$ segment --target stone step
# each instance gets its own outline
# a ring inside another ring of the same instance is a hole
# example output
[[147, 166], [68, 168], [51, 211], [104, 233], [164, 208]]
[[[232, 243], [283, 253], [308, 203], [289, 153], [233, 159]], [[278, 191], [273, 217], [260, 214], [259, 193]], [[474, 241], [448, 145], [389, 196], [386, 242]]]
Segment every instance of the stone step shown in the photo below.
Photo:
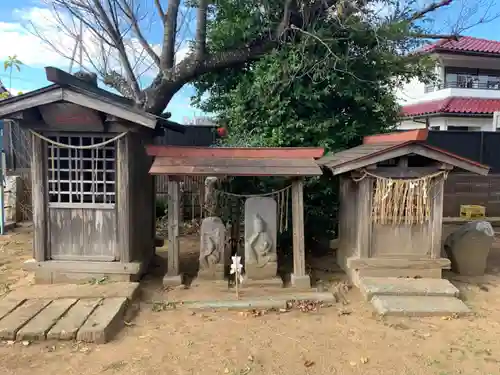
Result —
[[373, 277], [362, 277], [360, 280], [360, 290], [364, 297], [369, 301], [375, 296], [430, 296], [459, 297], [459, 290], [452, 284], [448, 280], [444, 279], [420, 278], [421, 279], [407, 278]]
[[439, 316], [466, 315], [470, 313], [470, 309], [459, 299], [454, 297], [430, 296], [406, 296], [384, 295], [377, 295], [372, 298], [371, 302], [377, 313], [383, 316], [407, 316], [420, 317]]

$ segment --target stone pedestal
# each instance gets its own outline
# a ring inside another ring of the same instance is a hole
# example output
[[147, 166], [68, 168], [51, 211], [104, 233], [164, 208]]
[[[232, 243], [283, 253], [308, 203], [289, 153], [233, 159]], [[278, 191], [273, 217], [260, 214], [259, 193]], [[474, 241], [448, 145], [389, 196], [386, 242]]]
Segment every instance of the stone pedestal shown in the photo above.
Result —
[[272, 279], [277, 277], [277, 262], [270, 262], [263, 266], [255, 264], [250, 263], [245, 266], [245, 277], [251, 280], [259, 280]]
[[301, 276], [297, 276], [293, 274], [291, 276], [291, 285], [293, 288], [302, 289], [310, 289], [311, 287], [311, 282], [310, 277], [309, 275]]
[[224, 264], [213, 264], [209, 265], [209, 267], [204, 269], [200, 269], [198, 273], [198, 277], [199, 279], [208, 280], [224, 280]]
[[182, 279], [181, 275], [175, 275], [171, 276], [169, 275], [165, 275], [163, 279], [163, 285], [166, 286], [171, 286], [173, 287], [182, 285]]

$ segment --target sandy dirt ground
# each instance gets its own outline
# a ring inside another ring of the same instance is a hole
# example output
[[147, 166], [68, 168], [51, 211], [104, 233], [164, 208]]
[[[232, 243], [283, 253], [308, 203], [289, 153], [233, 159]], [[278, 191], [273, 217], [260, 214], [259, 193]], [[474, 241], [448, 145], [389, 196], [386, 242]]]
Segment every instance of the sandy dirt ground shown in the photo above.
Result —
[[[474, 279], [462, 279], [449, 275], [454, 283], [463, 291], [466, 302], [475, 312], [474, 316], [458, 319], [424, 318], [394, 318], [382, 319], [373, 315], [369, 305], [361, 300], [359, 293], [355, 289], [348, 292], [348, 305], [339, 304], [313, 312], [290, 311], [285, 313], [269, 312], [259, 314], [217, 311], [194, 313], [184, 310], [170, 310], [158, 311], [150, 301], [142, 302], [139, 314], [111, 343], [99, 346], [70, 342], [24, 343], [0, 342], [0, 374], [80, 374], [154, 374], [185, 375], [196, 374], [265, 375], [349, 374], [378, 375], [449, 375], [454, 374], [475, 375], [499, 375], [500, 368], [500, 250], [494, 249], [490, 258], [488, 276]], [[29, 228], [24, 228], [0, 240], [0, 256], [2, 293], [31, 282], [31, 275], [20, 270], [22, 262], [31, 256], [31, 236]], [[154, 294], [154, 288], [161, 288], [151, 280], [144, 285]]]

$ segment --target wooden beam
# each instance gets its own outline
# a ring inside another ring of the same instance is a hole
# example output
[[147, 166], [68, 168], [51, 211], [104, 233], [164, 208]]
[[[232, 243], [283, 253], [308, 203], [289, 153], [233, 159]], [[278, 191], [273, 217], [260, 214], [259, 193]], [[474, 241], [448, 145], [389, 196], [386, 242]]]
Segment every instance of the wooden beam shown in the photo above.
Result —
[[150, 156], [163, 157], [190, 158], [223, 158], [270, 159], [313, 159], [320, 158], [324, 152], [323, 148], [298, 147], [280, 148], [243, 148], [239, 147], [231, 148], [196, 147], [180, 146], [146, 145], [147, 152]]
[[9, 115], [22, 111], [36, 107], [48, 104], [62, 100], [63, 96], [63, 91], [60, 87], [55, 87], [42, 93], [38, 93], [28, 97], [15, 97], [11, 99], [7, 99], [0, 102], [0, 118], [9, 118]]
[[357, 249], [357, 255], [362, 258], [368, 258], [371, 256], [372, 226], [373, 228], [372, 219], [372, 206], [373, 184], [373, 179], [370, 177], [365, 177], [364, 179], [358, 182], [357, 211], [357, 222], [358, 220], [356, 245]]
[[444, 191], [444, 178], [439, 178], [434, 185], [431, 191], [432, 202], [430, 228], [429, 228], [431, 236], [431, 245], [430, 254], [432, 259], [437, 259], [441, 257], [442, 237], [443, 215]]
[[428, 145], [412, 145], [412, 152], [419, 155], [444, 163], [451, 165], [469, 172], [475, 173], [481, 175], [487, 175], [489, 171], [489, 167], [473, 161], [454, 155], [442, 150], [436, 150], [432, 148]]
[[180, 271], [179, 264], [179, 230], [180, 208], [180, 191], [179, 182], [169, 179], [167, 183], [168, 185], [168, 206], [167, 210], [168, 220], [168, 255], [167, 276], [178, 276]]
[[144, 126], [153, 129], [156, 127], [157, 119], [151, 114], [145, 112], [141, 113], [133, 108], [127, 108], [122, 104], [105, 101], [101, 98], [96, 97], [72, 91], [69, 89], [63, 89], [63, 100], [112, 115]]
[[48, 229], [47, 205], [48, 201], [47, 187], [46, 160], [46, 148], [43, 140], [33, 134], [31, 135], [32, 147], [31, 175], [32, 177], [32, 200], [33, 222], [34, 231], [33, 248], [33, 256], [36, 261], [42, 262], [49, 258], [48, 249], [47, 233]]
[[[429, 175], [438, 172], [442, 170], [439, 166], [425, 167], [380, 167], [371, 173], [378, 175], [376, 176], [391, 178], [417, 178]], [[365, 173], [361, 170], [351, 172], [351, 175], [356, 178], [362, 177]]]
[[294, 263], [293, 274], [296, 277], [301, 277], [306, 275], [305, 264], [305, 251], [304, 228], [304, 218], [303, 195], [303, 187], [304, 183], [302, 179], [294, 179], [292, 182], [292, 211], [293, 233], [293, 265]]
[[46, 67], [45, 69], [47, 81], [63, 86], [72, 86], [76, 88], [79, 88], [102, 97], [115, 101], [128, 106], [132, 106], [135, 104], [134, 101], [125, 97], [117, 95], [93, 85], [92, 84], [78, 78], [71, 74], [57, 68], [51, 67]]
[[[131, 233], [131, 216], [132, 212], [131, 201], [131, 182], [130, 160], [131, 156], [130, 133], [117, 141], [116, 149], [116, 164], [117, 168], [116, 175], [117, 204], [116, 202], [118, 228], [117, 229], [117, 236], [119, 252], [119, 260], [124, 263], [132, 262], [132, 247], [133, 243]], [[140, 230], [138, 227], [133, 230]]]

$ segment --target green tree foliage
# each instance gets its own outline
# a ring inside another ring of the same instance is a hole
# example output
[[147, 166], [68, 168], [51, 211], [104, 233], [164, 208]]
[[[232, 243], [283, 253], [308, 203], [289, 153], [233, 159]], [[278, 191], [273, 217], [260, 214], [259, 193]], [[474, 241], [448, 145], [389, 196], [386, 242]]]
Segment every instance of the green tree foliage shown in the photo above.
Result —
[[[351, 9], [346, 5], [355, 3], [341, 2], [306, 31], [297, 26], [293, 30], [298, 42], [283, 45], [258, 61], [243, 64], [236, 70], [219, 74], [207, 74], [195, 83], [197, 91], [194, 101], [204, 111], [216, 113], [219, 122], [227, 127], [228, 135], [224, 143], [235, 146], [278, 146], [282, 147], [313, 146], [324, 147], [328, 153], [358, 145], [364, 135], [382, 132], [392, 129], [398, 117], [399, 107], [396, 102], [395, 90], [412, 78], [430, 79], [429, 61], [421, 56], [407, 54], [421, 44], [418, 37], [427, 31], [414, 21], [415, 13], [394, 8], [390, 15], [380, 17], [368, 1]], [[307, 180], [305, 197], [306, 235], [311, 239], [332, 231], [337, 209], [336, 190], [338, 183], [327, 176]], [[209, 37], [221, 49], [248, 37], [259, 22], [249, 2], [242, 1], [241, 7], [228, 6], [229, 14], [223, 7], [215, 9], [209, 25]], [[267, 181], [253, 184], [241, 183], [240, 187], [258, 186], [257, 190], [270, 187]], [[266, 16], [271, 17], [274, 13], [270, 11]]]
[[[4, 71], [8, 71], [9, 77], [9, 90], [13, 89], [12, 88], [12, 76], [14, 69], [18, 71], [19, 73], [21, 70], [21, 66], [23, 66], [23, 63], [17, 58], [17, 54], [12, 56], [8, 56], [7, 60], [4, 61]], [[5, 92], [0, 94], [0, 99], [4, 99], [9, 97], [11, 95], [10, 92]], [[23, 93], [19, 92], [18, 95]]]

